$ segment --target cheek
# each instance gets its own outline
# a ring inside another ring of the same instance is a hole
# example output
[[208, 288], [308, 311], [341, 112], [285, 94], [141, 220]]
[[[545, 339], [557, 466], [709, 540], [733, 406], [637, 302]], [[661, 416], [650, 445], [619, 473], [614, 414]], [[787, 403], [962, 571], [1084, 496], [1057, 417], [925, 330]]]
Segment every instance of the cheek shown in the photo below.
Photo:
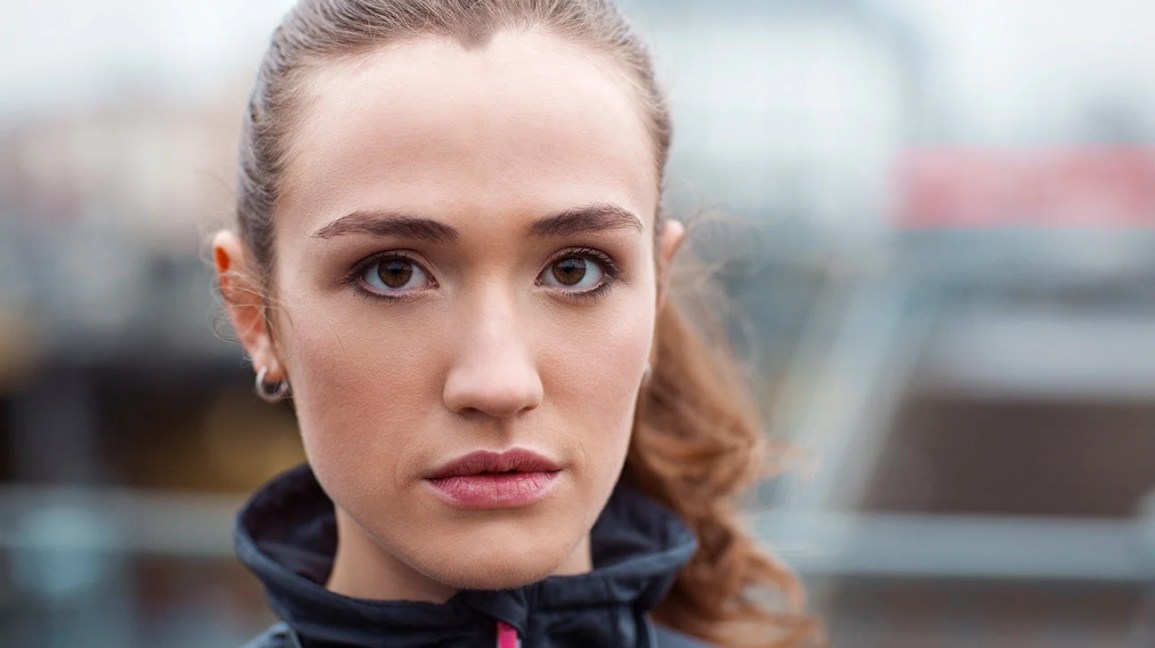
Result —
[[360, 316], [363, 306], [335, 305], [315, 298], [310, 302], [298, 298], [289, 314], [293, 324], [286, 338], [286, 362], [294, 392], [294, 401], [307, 455], [320, 474], [358, 474], [366, 470], [381, 475], [402, 476], [411, 462], [415, 442], [421, 438], [422, 423], [440, 397], [440, 386], [431, 356], [441, 345], [437, 342], [440, 333], [434, 322], [399, 321]]
[[543, 346], [551, 351], [543, 353], [542, 374], [547, 400], [552, 403], [582, 448], [585, 468], [598, 480], [615, 479], [629, 443], [640, 378], [651, 348], [654, 322], [653, 308], [647, 299], [637, 299], [590, 315], [588, 319], [578, 318], [559, 328], [553, 344]]

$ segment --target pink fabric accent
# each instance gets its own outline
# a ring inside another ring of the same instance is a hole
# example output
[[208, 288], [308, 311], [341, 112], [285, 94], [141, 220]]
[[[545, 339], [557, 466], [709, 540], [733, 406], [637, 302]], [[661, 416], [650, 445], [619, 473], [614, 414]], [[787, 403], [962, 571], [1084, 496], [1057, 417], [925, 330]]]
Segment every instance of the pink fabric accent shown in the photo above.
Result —
[[497, 648], [520, 648], [520, 641], [516, 629], [509, 625], [499, 621], [497, 624]]

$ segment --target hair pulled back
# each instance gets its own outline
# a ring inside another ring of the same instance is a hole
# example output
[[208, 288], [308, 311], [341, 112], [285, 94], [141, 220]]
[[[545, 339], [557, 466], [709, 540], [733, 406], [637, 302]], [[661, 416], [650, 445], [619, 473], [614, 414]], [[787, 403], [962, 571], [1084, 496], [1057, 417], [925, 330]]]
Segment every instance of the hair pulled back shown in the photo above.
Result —
[[[735, 520], [734, 496], [761, 473], [763, 443], [754, 405], [721, 336], [710, 343], [683, 318], [674, 298], [658, 314], [653, 372], [641, 395], [623, 477], [676, 511], [695, 533], [701, 546], [653, 615], [665, 624], [704, 639], [732, 646], [798, 646], [814, 637], [815, 623], [803, 614], [801, 593], [795, 578], [757, 548]], [[300, 0], [275, 31], [261, 65], [244, 119], [239, 161], [236, 224], [248, 252], [245, 272], [264, 295], [273, 297], [274, 213], [291, 150], [291, 135], [299, 121], [301, 85], [328, 62], [365, 54], [407, 39], [436, 36], [453, 39], [468, 48], [482, 46], [498, 30], [540, 30], [602, 53], [619, 65], [638, 94], [653, 144], [658, 178], [663, 178], [670, 144], [671, 121], [647, 51], [621, 12], [607, 0]], [[656, 231], [663, 225], [658, 213]]]

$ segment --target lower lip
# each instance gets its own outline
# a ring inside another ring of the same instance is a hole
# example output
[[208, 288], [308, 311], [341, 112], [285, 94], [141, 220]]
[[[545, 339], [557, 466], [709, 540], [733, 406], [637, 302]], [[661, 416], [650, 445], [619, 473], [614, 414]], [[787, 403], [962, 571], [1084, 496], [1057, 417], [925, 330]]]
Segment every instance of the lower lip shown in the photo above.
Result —
[[559, 472], [516, 472], [469, 475], [426, 480], [434, 489], [460, 507], [474, 509], [516, 508], [532, 505], [546, 498], [557, 480]]

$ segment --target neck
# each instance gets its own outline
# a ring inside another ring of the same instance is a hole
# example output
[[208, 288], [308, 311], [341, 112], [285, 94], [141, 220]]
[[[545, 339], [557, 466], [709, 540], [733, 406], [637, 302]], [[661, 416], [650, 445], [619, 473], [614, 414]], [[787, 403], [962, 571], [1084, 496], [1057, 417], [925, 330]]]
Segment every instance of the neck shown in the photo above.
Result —
[[[457, 593], [458, 589], [429, 577], [413, 568], [382, 547], [354, 520], [338, 508], [336, 514], [338, 542], [333, 565], [326, 588], [335, 593], [356, 598], [374, 600], [398, 600], [443, 603]], [[573, 575], [587, 573], [593, 569], [588, 534], [550, 575]]]

